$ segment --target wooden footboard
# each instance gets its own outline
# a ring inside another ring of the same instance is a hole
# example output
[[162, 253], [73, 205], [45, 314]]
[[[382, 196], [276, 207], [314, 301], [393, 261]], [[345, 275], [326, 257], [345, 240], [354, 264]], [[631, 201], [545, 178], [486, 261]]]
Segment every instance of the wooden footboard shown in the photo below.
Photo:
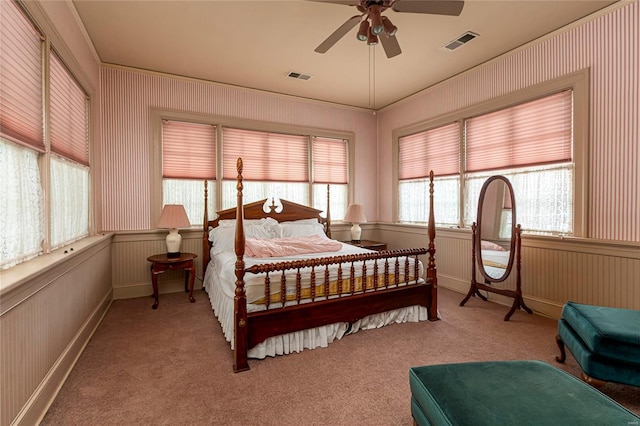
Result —
[[[437, 321], [437, 276], [435, 262], [435, 222], [433, 214], [433, 173], [430, 174], [430, 194], [429, 241], [428, 248], [408, 249], [257, 265], [245, 268], [245, 238], [244, 229], [245, 211], [250, 211], [252, 220], [256, 218], [256, 210], [243, 205], [242, 158], [237, 161], [237, 205], [234, 216], [236, 220], [235, 243], [235, 261], [234, 332], [234, 372], [249, 370], [247, 355], [249, 349], [271, 337], [340, 322], [354, 322], [367, 316], [405, 307], [419, 305], [427, 308], [429, 321]], [[264, 296], [259, 303], [265, 304], [265, 310], [247, 313], [246, 280], [256, 273], [264, 276]], [[322, 222], [317, 210], [295, 204], [295, 213], [277, 220], [293, 220], [305, 218], [317, 218]], [[216, 226], [218, 221], [209, 222], [205, 209], [205, 239], [203, 247], [206, 268], [209, 257], [208, 226]], [[425, 277], [421, 279], [418, 258], [427, 254]], [[329, 267], [333, 267], [330, 279]], [[306, 277], [303, 284], [303, 269]]]

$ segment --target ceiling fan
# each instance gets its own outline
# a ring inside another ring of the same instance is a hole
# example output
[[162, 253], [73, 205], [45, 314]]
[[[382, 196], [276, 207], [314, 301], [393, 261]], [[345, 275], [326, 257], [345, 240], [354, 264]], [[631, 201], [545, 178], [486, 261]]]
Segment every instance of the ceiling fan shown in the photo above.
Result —
[[437, 0], [360, 0], [352, 1], [342, 0], [311, 0], [321, 2], [355, 6], [361, 14], [351, 17], [318, 46], [315, 51], [319, 53], [325, 53], [338, 41], [358, 24], [357, 40], [366, 41], [368, 45], [375, 45], [380, 41], [387, 57], [391, 58], [400, 54], [401, 50], [395, 35], [397, 31], [397, 27], [391, 23], [390, 19], [382, 15], [385, 10], [390, 8], [396, 12], [429, 14], [457, 16], [462, 12], [464, 1], [458, 0], [441, 1]]

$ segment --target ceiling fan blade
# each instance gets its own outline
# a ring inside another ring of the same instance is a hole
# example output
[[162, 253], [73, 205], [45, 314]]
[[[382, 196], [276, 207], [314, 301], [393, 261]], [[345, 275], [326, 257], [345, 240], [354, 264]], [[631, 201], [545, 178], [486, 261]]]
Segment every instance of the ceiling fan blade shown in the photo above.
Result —
[[382, 45], [384, 50], [387, 57], [390, 58], [394, 57], [402, 53], [398, 42], [396, 36], [389, 36], [384, 32], [379, 35], [379, 39]]
[[314, 52], [322, 53], [326, 52], [338, 41], [360, 22], [362, 17], [361, 15], [357, 15], [350, 18], [335, 31], [316, 48]]
[[324, 3], [340, 4], [342, 5], [355, 6], [359, 4], [359, 1], [355, 0], [307, 0], [310, 1]]
[[395, 12], [416, 13], [456, 16], [460, 15], [464, 6], [464, 1], [460, 0], [451, 0], [447, 1], [433, 0], [397, 0], [391, 7]]

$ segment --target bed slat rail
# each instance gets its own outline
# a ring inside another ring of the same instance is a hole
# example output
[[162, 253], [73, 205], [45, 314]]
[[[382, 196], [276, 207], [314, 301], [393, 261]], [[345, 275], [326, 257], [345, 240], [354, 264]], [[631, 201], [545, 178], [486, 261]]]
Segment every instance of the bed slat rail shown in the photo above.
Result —
[[[429, 253], [427, 248], [413, 248], [362, 254], [346, 255], [304, 260], [255, 265], [245, 269], [245, 274], [264, 274], [264, 285], [263, 302], [267, 310], [272, 309], [271, 305], [275, 301], [279, 302], [279, 306], [274, 309], [280, 309], [293, 303], [298, 304], [309, 300], [313, 302], [317, 299], [325, 299], [327, 295], [338, 297], [349, 296], [359, 293], [364, 293], [389, 288], [390, 284], [386, 281], [384, 286], [378, 286], [378, 277], [372, 277], [371, 285], [367, 280], [367, 261], [373, 261], [374, 274], [378, 272], [378, 264], [383, 263], [388, 274], [390, 262], [394, 264], [395, 270], [393, 286], [397, 287], [402, 282], [405, 286], [416, 282], [416, 277], [420, 280], [418, 256]], [[271, 293], [271, 277], [272, 273], [280, 273], [280, 291], [276, 301]], [[288, 281], [286, 271], [295, 270], [295, 292], [293, 296], [287, 293]], [[332, 293], [329, 289], [331, 285], [330, 274], [328, 270], [329, 265], [337, 265], [337, 276], [334, 281], [337, 290]], [[303, 294], [302, 276], [304, 272], [309, 272], [310, 277], [308, 289], [308, 295]], [[323, 268], [328, 272], [323, 275], [324, 280], [317, 284], [315, 271], [317, 267]], [[349, 268], [348, 288], [344, 288], [344, 275], [343, 268]], [[357, 262], [362, 262], [360, 277], [356, 276], [356, 266]], [[414, 259], [412, 269], [410, 259]], [[358, 287], [358, 278], [360, 282]]]

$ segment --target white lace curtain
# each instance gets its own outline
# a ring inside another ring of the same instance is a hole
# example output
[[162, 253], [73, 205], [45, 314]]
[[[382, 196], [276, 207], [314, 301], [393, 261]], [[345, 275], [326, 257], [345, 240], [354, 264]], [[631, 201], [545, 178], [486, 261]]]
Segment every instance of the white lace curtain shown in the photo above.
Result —
[[516, 223], [522, 225], [523, 232], [542, 234], [556, 234], [571, 233], [573, 228], [573, 166], [569, 164], [562, 164], [546, 167], [533, 167], [524, 169], [497, 171], [488, 173], [469, 175], [465, 183], [465, 226], [470, 226], [472, 222], [476, 221], [478, 199], [481, 188], [486, 179], [491, 175], [502, 175], [508, 178], [512, 185], [516, 203]]
[[38, 163], [38, 152], [0, 139], [0, 201], [0, 263], [0, 269], [4, 269], [23, 261], [41, 254], [44, 235], [42, 193]]
[[79, 239], [88, 236], [89, 230], [89, 168], [53, 155], [52, 154], [50, 164], [51, 222], [51, 248], [55, 249]]

